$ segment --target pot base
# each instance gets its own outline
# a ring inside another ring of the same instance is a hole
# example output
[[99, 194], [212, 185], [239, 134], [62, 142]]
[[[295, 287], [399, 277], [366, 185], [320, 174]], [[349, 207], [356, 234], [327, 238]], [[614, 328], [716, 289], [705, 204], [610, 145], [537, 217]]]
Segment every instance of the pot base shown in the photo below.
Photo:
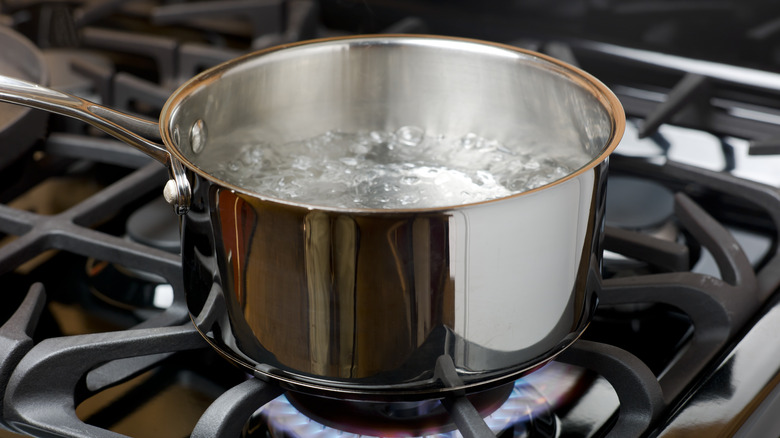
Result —
[[[286, 397], [292, 405], [306, 416], [322, 424], [336, 429], [361, 435], [380, 436], [403, 434], [410, 434], [409, 436], [423, 436], [433, 433], [441, 433], [456, 429], [449, 413], [437, 399], [408, 402], [356, 402], [297, 393], [288, 393]], [[471, 394], [467, 397], [482, 417], [488, 416], [502, 405], [509, 397], [513, 389], [513, 383], [508, 383], [492, 389]]]
[[[587, 323], [567, 342], [561, 344], [556, 350], [549, 352], [541, 359], [509, 369], [489, 373], [469, 374], [457, 370], [452, 364], [452, 359], [444, 355], [437, 361], [432, 378], [389, 385], [365, 384], [326, 379], [322, 377], [304, 375], [264, 364], [251, 365], [247, 360], [239, 358], [202, 331], [195, 324], [195, 328], [212, 348], [229, 361], [246, 369], [255, 377], [278, 384], [285, 389], [298, 393], [318, 397], [336, 398], [345, 401], [363, 402], [411, 402], [474, 394], [494, 390], [523, 377], [546, 365], [577, 340], [588, 326]], [[190, 315], [194, 323], [195, 319]]]

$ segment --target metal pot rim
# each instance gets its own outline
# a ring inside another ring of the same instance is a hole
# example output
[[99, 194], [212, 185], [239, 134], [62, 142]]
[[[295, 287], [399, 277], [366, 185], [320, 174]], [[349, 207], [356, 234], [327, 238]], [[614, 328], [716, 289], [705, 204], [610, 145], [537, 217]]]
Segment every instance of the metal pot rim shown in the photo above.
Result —
[[[606, 160], [619, 144], [625, 129], [625, 116], [621, 103], [611, 90], [599, 80], [583, 70], [549, 56], [509, 45], [467, 38], [432, 35], [392, 34], [362, 35], [315, 39], [272, 47], [244, 55], [206, 70], [181, 85], [167, 100], [160, 114], [159, 127], [162, 140], [171, 156], [173, 161], [177, 161], [199, 176], [231, 190], [271, 202], [313, 210], [367, 214], [389, 214], [430, 213], [446, 211], [502, 201], [533, 194], [576, 178]], [[507, 196], [476, 202], [447, 206], [401, 209], [364, 208], [342, 208], [297, 202], [268, 196], [241, 187], [215, 177], [199, 168], [183, 155], [175, 144], [169, 123], [184, 100], [197, 89], [217, 80], [225, 73], [251, 60], [276, 52], [292, 48], [329, 43], [346, 40], [359, 40], [384, 42], [405, 42], [439, 40], [455, 43], [479, 45], [504, 50], [511, 54], [518, 55], [533, 60], [539, 60], [592, 94], [608, 113], [611, 125], [609, 138], [600, 153], [582, 167], [562, 178], [543, 186]]]

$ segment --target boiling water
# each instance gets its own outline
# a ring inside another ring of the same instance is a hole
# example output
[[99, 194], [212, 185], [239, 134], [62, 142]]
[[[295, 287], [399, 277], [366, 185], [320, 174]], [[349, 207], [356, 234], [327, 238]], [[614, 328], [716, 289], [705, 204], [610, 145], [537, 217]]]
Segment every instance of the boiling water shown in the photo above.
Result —
[[569, 174], [586, 163], [589, 158], [581, 154], [554, 157], [523, 152], [517, 147], [509, 148], [498, 142], [470, 133], [458, 138], [429, 135], [420, 127], [406, 126], [394, 132], [377, 131], [350, 133], [331, 131], [310, 139], [280, 144], [270, 144], [263, 141], [261, 133], [243, 133], [232, 137], [243, 139], [240, 143], [225, 141], [206, 147], [215, 155], [209, 158], [207, 153], [198, 158], [202, 169], [227, 182], [266, 196], [313, 205], [343, 208], [380, 208], [395, 209], [451, 206], [477, 202], [506, 196], [546, 185]]

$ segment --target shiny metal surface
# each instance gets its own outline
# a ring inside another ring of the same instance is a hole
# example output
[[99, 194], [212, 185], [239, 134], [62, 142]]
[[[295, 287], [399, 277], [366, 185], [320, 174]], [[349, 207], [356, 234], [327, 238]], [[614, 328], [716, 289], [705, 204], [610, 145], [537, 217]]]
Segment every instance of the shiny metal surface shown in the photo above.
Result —
[[603, 207], [604, 164], [572, 180], [522, 198], [437, 212], [331, 212], [270, 202], [223, 188], [204, 180], [196, 187], [191, 211], [183, 222], [183, 259], [189, 307], [199, 328], [223, 353], [260, 372], [309, 387], [348, 392], [401, 392], [410, 395], [421, 390], [446, 390], [434, 375], [436, 359], [442, 355], [451, 356], [464, 387], [504, 380], [549, 359], [576, 339], [586, 326], [594, 306], [600, 247], [598, 239]]
[[[390, 397], [416, 398], [496, 384], [517, 376], [553, 357], [578, 337], [587, 324], [596, 301], [607, 155], [618, 142], [624, 123], [620, 105], [601, 84], [582, 73], [537, 55], [498, 45], [443, 38], [386, 36], [318, 41], [263, 52], [228, 63], [183, 86], [166, 104], [164, 138], [177, 146], [171, 153], [199, 174], [190, 214], [183, 221], [185, 280], [191, 314], [199, 329], [219, 351], [264, 376], [280, 380], [297, 389], [357, 398]], [[581, 169], [553, 185], [503, 199], [463, 206], [409, 210], [336, 209], [267, 198], [216, 179], [197, 168], [199, 161], [219, 156], [213, 139], [251, 125], [268, 133], [268, 142], [302, 139], [334, 128], [346, 131], [392, 130], [409, 123], [446, 136], [471, 132], [508, 142], [518, 139], [589, 156]], [[451, 357], [458, 383], [445, 385], [434, 365], [441, 355]]]
[[776, 360], [780, 355], [780, 343], [777, 338], [780, 331], [780, 304], [776, 301], [756, 322], [716, 369], [710, 372], [696, 389], [670, 417], [667, 423], [658, 428], [660, 432], [651, 436], [666, 437], [686, 437], [691, 436], [728, 437], [779, 436], [780, 428], [775, 420], [778, 414], [766, 411], [777, 406], [777, 389], [780, 382], [780, 367]]
[[157, 137], [159, 128], [157, 123], [147, 121], [69, 94], [16, 78], [0, 75], [0, 101], [48, 111], [77, 119], [94, 126], [135, 148], [165, 165], [170, 169], [171, 179], [175, 184], [175, 197], [171, 197], [171, 202], [178, 214], [186, 214], [190, 200], [191, 190], [182, 165], [171, 158], [165, 146], [154, 142], [145, 137]]
[[381, 35], [373, 37], [354, 37], [312, 41], [276, 47], [235, 59], [198, 75], [176, 91], [166, 103], [161, 116], [164, 141], [172, 146], [171, 153], [201, 176], [241, 192], [250, 193], [245, 189], [222, 181], [200, 169], [199, 164], [221, 158], [220, 139], [249, 128], [266, 142], [277, 144], [310, 138], [334, 129], [346, 132], [375, 130], [392, 131], [407, 125], [424, 127], [426, 132], [458, 138], [468, 133], [498, 141], [511, 149], [547, 154], [564, 153], [581, 155], [583, 169], [593, 167], [605, 159], [622, 134], [625, 119], [620, 103], [604, 85], [585, 73], [547, 56], [509, 46], [456, 38]]
[[[87, 121], [168, 165], [179, 196], [175, 203], [180, 214], [192, 208], [182, 221], [182, 255], [189, 310], [199, 331], [222, 353], [265, 377], [276, 379], [298, 389], [357, 398], [387, 397], [420, 398], [503, 383], [549, 360], [575, 340], [587, 326], [596, 303], [600, 265], [607, 159], [622, 135], [625, 121], [620, 103], [605, 86], [587, 74], [551, 58], [513, 47], [454, 38], [387, 35], [314, 41], [273, 48], [227, 62], [192, 79], [173, 94], [161, 113], [161, 132], [167, 151], [123, 125], [148, 129], [148, 124], [76, 97], [9, 78], [0, 79], [0, 100], [36, 107]], [[487, 202], [439, 208], [390, 210], [328, 208], [269, 198], [219, 180], [197, 167], [202, 160], [220, 159], [217, 139], [243, 129], [261, 129], [267, 142], [282, 142], [306, 138], [335, 128], [346, 131], [393, 130], [405, 125], [423, 126], [430, 133], [460, 136], [470, 132], [514, 146], [519, 153], [583, 155], [582, 167], [556, 182], [519, 194]], [[173, 199], [173, 187], [166, 188], [167, 197]]]
[[[3, 151], [0, 155], [0, 166], [6, 166], [16, 159], [34, 143], [39, 133], [45, 129], [48, 118], [48, 114], [32, 111], [28, 108], [19, 107], [0, 103], [0, 142], [3, 146]], [[0, 45], [3, 49], [0, 53], [0, 74], [33, 81], [43, 84], [48, 84], [50, 80], [50, 72], [42, 52], [24, 36], [9, 28], [0, 25]]]
[[704, 60], [688, 58], [664, 53], [620, 46], [612, 44], [585, 40], [571, 41], [572, 46], [603, 56], [608, 56], [657, 67], [700, 75], [727, 82], [742, 84], [760, 89], [775, 90], [780, 90], [780, 74], [773, 72]]
[[97, 127], [159, 161], [167, 164], [170, 158], [164, 146], [153, 143], [120, 123], [156, 125], [152, 122], [148, 122], [113, 110], [75, 96], [18, 79], [0, 75], [0, 101], [22, 105], [72, 117], [83, 121]]

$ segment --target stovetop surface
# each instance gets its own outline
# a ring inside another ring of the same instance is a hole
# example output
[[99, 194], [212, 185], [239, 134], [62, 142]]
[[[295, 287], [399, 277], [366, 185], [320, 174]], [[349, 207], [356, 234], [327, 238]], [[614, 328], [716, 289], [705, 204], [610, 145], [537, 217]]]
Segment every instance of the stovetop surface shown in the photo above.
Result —
[[[584, 338], [549, 366], [519, 382], [520, 410], [539, 410], [535, 417], [497, 411], [500, 418], [518, 416], [516, 426], [499, 428], [502, 436], [770, 436], [778, 430], [771, 413], [777, 398], [780, 316], [774, 293], [780, 283], [777, 237], [780, 212], [778, 157], [755, 155], [775, 152], [776, 126], [780, 118], [780, 82], [771, 71], [778, 65], [774, 21], [778, 7], [760, 2], [556, 2], [555, 8], [536, 2], [506, 7], [505, 3], [344, 1], [298, 2], [229, 2], [240, 10], [218, 20], [213, 2], [178, 3], [124, 2], [57, 4], [4, 1], [0, 22], [27, 34], [55, 63], [50, 84], [153, 119], [176, 84], [205, 68], [248, 51], [291, 40], [363, 32], [424, 32], [484, 38], [539, 50], [581, 66], [610, 85], [625, 106], [629, 121], [624, 139], [611, 161], [605, 264], [600, 307]], [[264, 436], [274, 429], [278, 436], [321, 434], [325, 427], [290, 414], [280, 389], [245, 375], [208, 348], [190, 326], [183, 295], [179, 257], [168, 248], [177, 218], [160, 200], [166, 170], [140, 154], [77, 123], [54, 117], [20, 157], [0, 172], [0, 230], [8, 236], [0, 250], [0, 269], [5, 286], [0, 333], [2, 408], [0, 436], [13, 436], [7, 426], [32, 436]], [[170, 225], [162, 230], [136, 230], [126, 218], [147, 209]], [[653, 209], [631, 217], [615, 213], [639, 193]], [[466, 420], [462, 435], [476, 436], [481, 429], [455, 408], [452, 421]], [[267, 424], [274, 411], [283, 426]], [[629, 200], [614, 201], [625, 186]]]

